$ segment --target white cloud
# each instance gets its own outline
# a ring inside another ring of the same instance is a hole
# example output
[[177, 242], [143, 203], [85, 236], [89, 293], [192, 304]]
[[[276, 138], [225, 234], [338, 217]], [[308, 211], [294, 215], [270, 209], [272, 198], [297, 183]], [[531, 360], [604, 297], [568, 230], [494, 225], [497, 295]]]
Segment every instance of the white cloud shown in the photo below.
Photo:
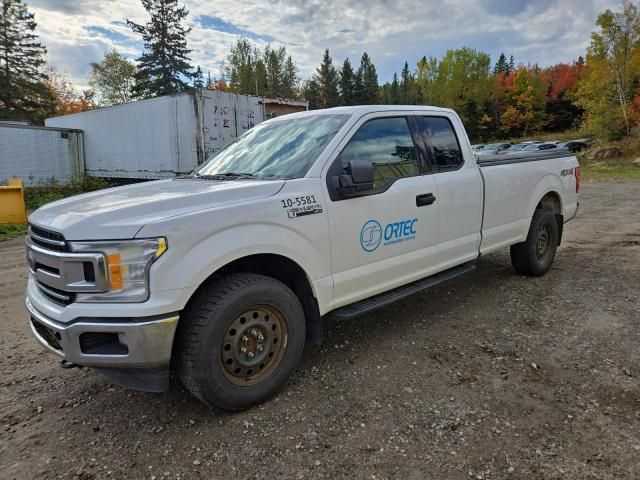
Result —
[[[348, 55], [356, 66], [363, 51], [367, 51], [378, 68], [380, 80], [386, 81], [408, 60], [411, 67], [423, 55], [439, 57], [447, 48], [472, 47], [491, 53], [493, 60], [502, 51], [515, 56], [517, 62], [547, 65], [562, 61], [571, 61], [584, 53], [598, 13], [606, 8], [620, 8], [618, 0], [482, 0], [476, 3], [465, 0], [371, 0], [267, 0], [258, 2], [223, 0], [187, 0], [188, 23], [193, 29], [188, 39], [193, 63], [218, 76], [228, 50], [238, 35], [203, 27], [197, 20], [202, 15], [215, 17], [262, 37], [274, 37], [274, 44], [284, 44], [297, 63], [303, 78], [309, 77], [319, 62], [327, 47], [338, 64]], [[140, 40], [122, 22], [127, 18], [143, 23], [148, 17], [138, 0], [32, 0], [27, 3], [35, 13], [42, 41], [48, 47], [50, 60], [80, 88], [86, 87], [90, 61], [100, 61], [103, 52], [115, 48], [135, 59], [140, 53]], [[264, 40], [257, 40], [258, 46], [264, 46]]]

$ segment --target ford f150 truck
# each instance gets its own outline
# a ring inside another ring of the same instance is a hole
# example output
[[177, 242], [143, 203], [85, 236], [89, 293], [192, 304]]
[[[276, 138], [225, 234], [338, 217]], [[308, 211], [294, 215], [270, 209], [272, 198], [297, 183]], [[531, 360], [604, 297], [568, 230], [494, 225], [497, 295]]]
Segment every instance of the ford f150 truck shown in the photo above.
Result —
[[244, 409], [271, 396], [294, 370], [306, 342], [319, 343], [323, 318], [350, 319], [471, 270], [479, 256], [509, 246], [513, 268], [522, 275], [542, 275], [551, 267], [565, 222], [578, 211], [579, 169], [577, 160], [565, 150], [475, 159], [461, 121], [453, 110], [418, 106], [358, 106], [303, 112], [272, 119], [251, 129], [188, 176], [103, 190], [53, 202], [32, 213], [26, 245], [29, 274], [26, 301], [31, 329], [38, 341], [61, 358], [63, 364], [98, 368], [114, 382], [138, 390], [159, 391], [167, 390], [172, 370], [195, 396], [209, 405], [231, 410]]

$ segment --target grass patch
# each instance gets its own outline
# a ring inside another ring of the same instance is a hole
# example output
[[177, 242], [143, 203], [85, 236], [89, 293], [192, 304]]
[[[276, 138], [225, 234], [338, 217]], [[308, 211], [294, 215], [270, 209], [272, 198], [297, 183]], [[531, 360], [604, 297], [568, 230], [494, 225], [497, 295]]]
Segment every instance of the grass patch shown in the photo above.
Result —
[[617, 141], [609, 142], [601, 146], [605, 149], [610, 148], [616, 148], [619, 152], [616, 158], [588, 161], [585, 159], [589, 157], [589, 152], [583, 152], [577, 156], [581, 166], [581, 174], [585, 180], [629, 179], [640, 179], [640, 168], [632, 163], [634, 160], [640, 157], [640, 139], [633, 137], [626, 137]]
[[0, 242], [12, 239], [26, 234], [27, 229], [27, 225], [17, 224], [0, 224]]
[[581, 177], [585, 180], [612, 179], [620, 178], [635, 179], [640, 179], [640, 168], [626, 164], [612, 164], [606, 163], [602, 164], [594, 164], [581, 166]]
[[71, 196], [111, 187], [112, 185], [104, 179], [100, 178], [84, 176], [72, 179], [68, 185], [60, 185], [53, 181], [49, 184], [33, 187], [25, 187], [25, 203], [28, 211], [33, 211], [48, 203]]

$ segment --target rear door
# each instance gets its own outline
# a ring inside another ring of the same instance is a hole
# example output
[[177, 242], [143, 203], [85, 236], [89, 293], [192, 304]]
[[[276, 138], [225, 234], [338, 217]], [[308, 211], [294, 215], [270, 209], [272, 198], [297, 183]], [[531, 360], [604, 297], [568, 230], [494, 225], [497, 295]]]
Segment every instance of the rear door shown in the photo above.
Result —
[[439, 114], [428, 115], [423, 112], [416, 112], [416, 120], [425, 141], [435, 180], [438, 211], [437, 241], [438, 245], [438, 269], [442, 270], [475, 259], [480, 245], [483, 201], [483, 189], [481, 176], [472, 153], [463, 151], [461, 142], [456, 133], [454, 121], [461, 132], [462, 125], [456, 117]]
[[[396, 113], [386, 112], [378, 114], [369, 114], [360, 119], [339, 146], [332, 160], [327, 163], [324, 174], [330, 223], [332, 268], [334, 281], [334, 309], [428, 275], [436, 265], [438, 205], [429, 199], [435, 195], [436, 186], [433, 177], [421, 160], [425, 155], [414, 142], [415, 126], [413, 118], [405, 112]], [[333, 188], [332, 179], [344, 173], [349, 161], [356, 159], [371, 161], [375, 170], [375, 189], [365, 195], [353, 198], [341, 198]]]

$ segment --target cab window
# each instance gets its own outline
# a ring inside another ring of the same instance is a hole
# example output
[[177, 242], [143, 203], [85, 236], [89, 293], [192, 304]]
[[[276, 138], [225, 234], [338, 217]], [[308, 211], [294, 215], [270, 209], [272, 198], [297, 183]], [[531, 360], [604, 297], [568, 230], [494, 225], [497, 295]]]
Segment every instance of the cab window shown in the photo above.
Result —
[[449, 119], [442, 117], [436, 117], [420, 116], [418, 120], [422, 134], [430, 150], [434, 162], [437, 169], [442, 170], [458, 169], [464, 162], [463, 157], [455, 131]]
[[345, 172], [350, 160], [366, 160], [373, 165], [375, 173], [374, 181], [376, 190], [380, 189], [399, 178], [420, 175], [417, 161], [415, 147], [406, 117], [387, 117], [370, 120], [360, 127], [341, 153], [338, 160]]

